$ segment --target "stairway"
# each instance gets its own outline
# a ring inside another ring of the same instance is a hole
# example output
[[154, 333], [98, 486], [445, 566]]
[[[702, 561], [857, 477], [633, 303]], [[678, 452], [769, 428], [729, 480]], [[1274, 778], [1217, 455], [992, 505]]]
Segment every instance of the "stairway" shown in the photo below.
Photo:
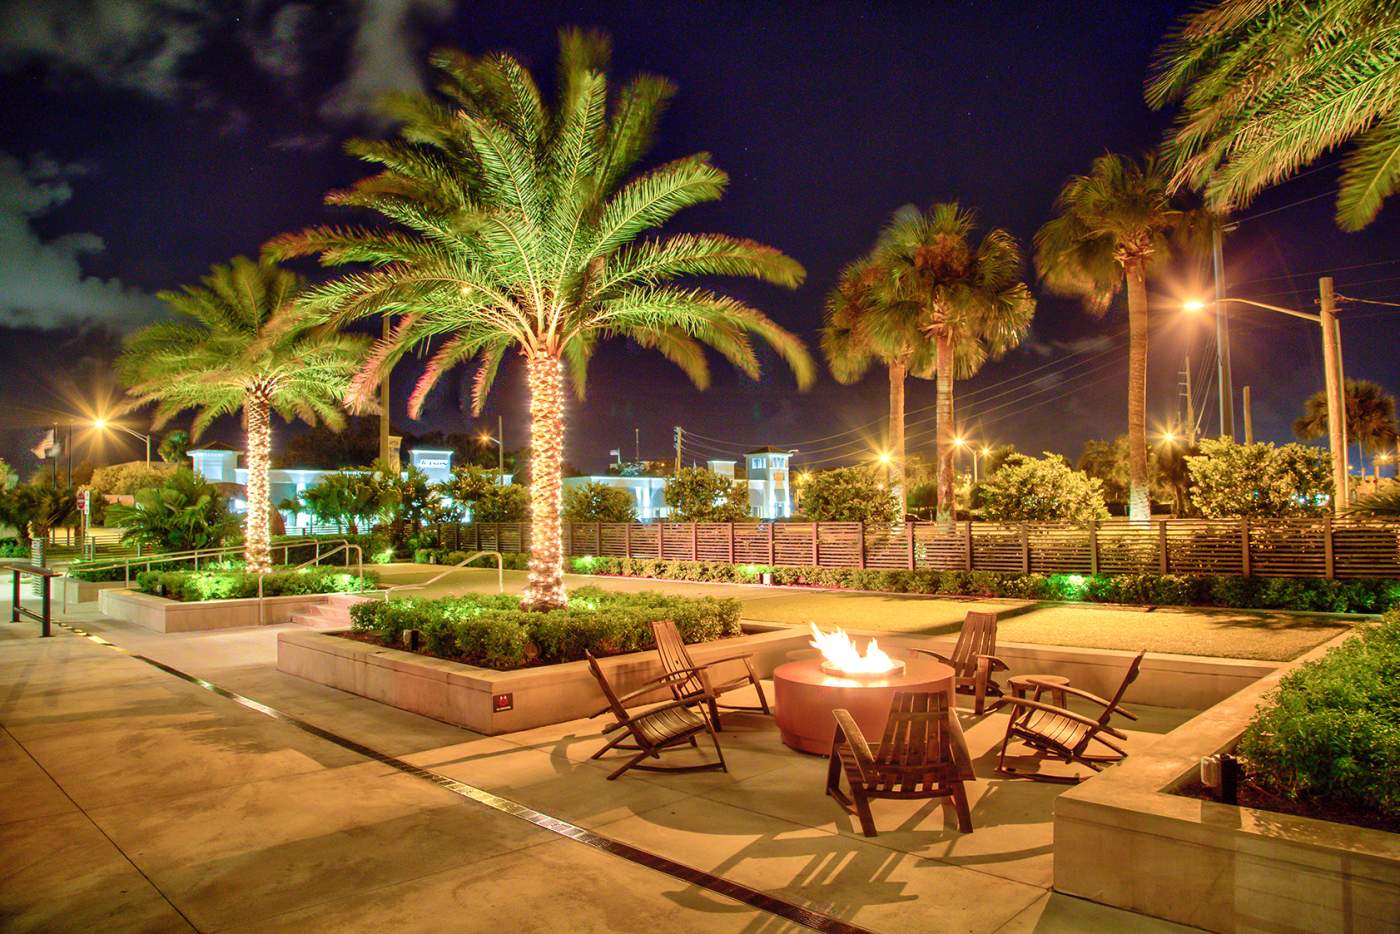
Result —
[[350, 607], [357, 603], [376, 598], [358, 594], [331, 594], [322, 602], [312, 606], [304, 612], [291, 614], [290, 622], [317, 630], [343, 630], [351, 628]]

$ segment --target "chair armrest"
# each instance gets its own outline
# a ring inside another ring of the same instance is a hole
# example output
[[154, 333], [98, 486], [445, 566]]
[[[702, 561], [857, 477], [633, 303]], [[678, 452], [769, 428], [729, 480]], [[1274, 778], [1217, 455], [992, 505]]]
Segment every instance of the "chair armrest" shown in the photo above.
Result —
[[991, 672], [1004, 671], [1009, 671], [1009, 665], [998, 657], [993, 655], [978, 655], [979, 662], [982, 660], [986, 660], [988, 664], [988, 670]]
[[[1085, 690], [1066, 685], [1067, 686], [1056, 686], [1057, 689], [1095, 703], [1106, 709], [1110, 708], [1111, 702]], [[1138, 720], [1137, 716], [1120, 706], [1112, 709], [1114, 713], [1119, 713], [1131, 720]]]
[[853, 753], [858, 770], [862, 776], [862, 780], [866, 780], [867, 774], [873, 774], [875, 766], [875, 759], [858, 725], [847, 710], [838, 708], [832, 711], [837, 725], [837, 734], [833, 746], [833, 755], [837, 754], [835, 748], [843, 740]]
[[619, 702], [625, 705], [627, 701], [652, 692], [662, 688], [671, 686], [673, 682], [683, 681], [703, 672], [703, 666], [696, 666], [672, 671], [644, 682], [640, 687], [619, 698]]
[[1029, 710], [1038, 710], [1062, 716], [1075, 721], [1083, 725], [1095, 727], [1099, 726], [1100, 721], [1054, 705], [1037, 701], [1011, 697], [1002, 697], [993, 705], [993, 709], [1005, 706], [1012, 706]]
[[929, 656], [947, 665], [952, 665], [951, 659], [943, 654], [931, 650], [914, 648], [912, 652]]

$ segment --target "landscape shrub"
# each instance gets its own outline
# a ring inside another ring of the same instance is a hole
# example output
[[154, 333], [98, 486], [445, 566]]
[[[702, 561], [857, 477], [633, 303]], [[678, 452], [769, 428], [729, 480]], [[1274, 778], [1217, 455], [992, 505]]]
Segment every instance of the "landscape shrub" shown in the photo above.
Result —
[[1325, 805], [1338, 805], [1391, 818], [1400, 818], [1400, 691], [1395, 690], [1400, 673], [1400, 610], [1390, 610], [1379, 623], [1361, 626], [1356, 636], [1284, 677], [1249, 724], [1238, 746], [1250, 777], [1259, 785], [1292, 800]]
[[[423, 547], [414, 550], [414, 563], [452, 566], [467, 558], [471, 551], [442, 548]], [[503, 567], [508, 570], [524, 570], [528, 568], [529, 554], [521, 553], [502, 553]], [[495, 565], [494, 559], [483, 558], [469, 566], [475, 568], [493, 569]]]
[[1317, 578], [1254, 578], [1168, 574], [1081, 575], [1077, 574], [1014, 574], [985, 571], [830, 568], [806, 566], [766, 566], [581, 555], [570, 560], [574, 573], [754, 584], [768, 571], [777, 585], [907, 593], [1169, 606], [1216, 606], [1251, 609], [1283, 609], [1318, 612], [1377, 613], [1400, 604], [1400, 582], [1394, 579], [1332, 580]]
[[[141, 592], [186, 602], [255, 597], [259, 594], [258, 575], [248, 573], [240, 568], [203, 569], [197, 570], [160, 570], [142, 571], [136, 574], [136, 589]], [[263, 577], [262, 593], [265, 597], [336, 593], [354, 593], [376, 588], [378, 581], [376, 574], [368, 573], [362, 578], [341, 568], [329, 567], [309, 567], [304, 569], [275, 571]]]
[[26, 558], [30, 556], [31, 552], [30, 546], [13, 537], [0, 538], [0, 558]]
[[732, 599], [683, 597], [651, 592], [617, 593], [582, 587], [571, 594], [566, 608], [542, 612], [522, 610], [516, 597], [505, 595], [469, 595], [431, 600], [399, 600], [361, 603], [350, 608], [354, 630], [373, 634], [386, 644], [401, 645], [405, 630], [418, 629], [426, 652], [504, 671], [532, 664], [550, 664], [583, 659], [585, 650], [601, 656], [654, 649], [650, 622], [665, 619], [674, 621], [686, 642], [703, 642], [740, 634], [740, 602]]

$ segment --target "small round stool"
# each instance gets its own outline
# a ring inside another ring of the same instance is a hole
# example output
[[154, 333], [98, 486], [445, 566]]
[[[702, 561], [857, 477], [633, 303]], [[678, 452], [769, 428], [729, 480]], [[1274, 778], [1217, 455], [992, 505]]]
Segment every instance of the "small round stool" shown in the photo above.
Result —
[[1070, 680], [1062, 676], [1048, 675], [1022, 675], [1009, 678], [1007, 683], [1014, 697], [1023, 699], [1033, 690], [1032, 700], [1039, 700], [1043, 692], [1049, 692], [1052, 703], [1060, 707], [1067, 707], [1067, 697], [1063, 688], [1069, 686]]

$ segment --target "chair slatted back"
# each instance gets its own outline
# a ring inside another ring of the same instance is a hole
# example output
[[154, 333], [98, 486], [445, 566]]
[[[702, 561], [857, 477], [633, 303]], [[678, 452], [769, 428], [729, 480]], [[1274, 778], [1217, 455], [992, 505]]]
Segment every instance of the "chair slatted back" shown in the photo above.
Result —
[[910, 787], [923, 782], [942, 779], [948, 771], [955, 769], [948, 724], [949, 700], [947, 692], [895, 692], [881, 742], [875, 757], [877, 769], [885, 781]]
[[1131, 663], [1120, 686], [1100, 715], [1099, 720], [1100, 726], [1107, 725], [1114, 712], [1118, 710], [1121, 701], [1127, 689], [1137, 679], [1145, 654], [1145, 650], [1138, 653]]
[[958, 677], [966, 678], [975, 676], [978, 655], [996, 655], [997, 624], [998, 618], [996, 613], [972, 611], [967, 614], [951, 657], [952, 664]]
[[596, 658], [592, 653], [585, 650], [585, 654], [592, 674], [598, 682], [611, 710], [619, 722], [624, 721], [629, 717], [626, 709], [604, 674]]
[[[675, 623], [670, 620], [657, 620], [650, 624], [663, 668], [667, 674], [672, 674], [695, 666]], [[705, 688], [703, 683], [697, 675], [693, 674], [673, 687], [683, 697], [703, 692]]]

